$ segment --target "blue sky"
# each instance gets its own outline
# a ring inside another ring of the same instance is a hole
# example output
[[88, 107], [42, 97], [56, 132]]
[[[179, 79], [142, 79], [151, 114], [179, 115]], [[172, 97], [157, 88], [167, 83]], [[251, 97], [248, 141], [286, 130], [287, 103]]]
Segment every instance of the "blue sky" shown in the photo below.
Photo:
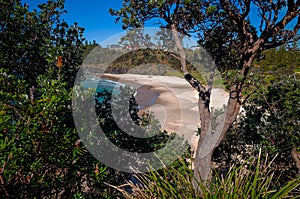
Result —
[[[65, 9], [69, 12], [61, 17], [70, 24], [73, 24], [74, 22], [78, 22], [78, 25], [85, 28], [85, 32], [84, 35], [87, 40], [90, 41], [96, 40], [99, 43], [113, 35], [123, 32], [121, 27], [121, 23], [115, 24], [115, 17], [111, 16], [108, 11], [110, 7], [111, 8], [118, 9], [122, 7], [122, 0], [65, 0]], [[23, 3], [27, 3], [30, 9], [34, 9], [37, 5], [41, 3], [46, 2], [46, 0], [22, 0]]]
[[[85, 32], [84, 35], [87, 40], [92, 42], [94, 40], [99, 43], [101, 43], [110, 37], [120, 33], [124, 32], [121, 27], [121, 23], [115, 24], [115, 17], [111, 16], [108, 11], [111, 8], [116, 9], [120, 9], [122, 6], [122, 0], [65, 0], [65, 9], [69, 12], [61, 17], [66, 20], [69, 24], [73, 24], [74, 22], [78, 22], [78, 25], [85, 28]], [[27, 3], [30, 9], [34, 9], [37, 5], [41, 3], [46, 2], [46, 0], [22, 0], [23, 3]], [[257, 27], [259, 25], [259, 21], [257, 17], [258, 13], [257, 13], [256, 9], [252, 9], [250, 13], [250, 17], [253, 25]], [[153, 21], [146, 24], [149, 26], [154, 26]]]

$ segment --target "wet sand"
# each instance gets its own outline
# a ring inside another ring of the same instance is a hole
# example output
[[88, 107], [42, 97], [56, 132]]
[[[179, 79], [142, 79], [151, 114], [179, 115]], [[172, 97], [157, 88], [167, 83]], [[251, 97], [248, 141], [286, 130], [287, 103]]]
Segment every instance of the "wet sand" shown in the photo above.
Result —
[[157, 92], [152, 86], [146, 85], [142, 85], [136, 89], [137, 93], [137, 94], [135, 97], [136, 100], [139, 106], [140, 110], [142, 110], [146, 109], [155, 104], [160, 94], [158, 90]]

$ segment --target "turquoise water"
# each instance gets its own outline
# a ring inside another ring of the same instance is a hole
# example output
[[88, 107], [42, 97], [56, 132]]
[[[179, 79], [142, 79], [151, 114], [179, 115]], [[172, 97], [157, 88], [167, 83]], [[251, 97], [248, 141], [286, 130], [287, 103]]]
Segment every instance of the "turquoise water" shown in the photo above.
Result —
[[[96, 90], [96, 93], [102, 93], [103, 91], [107, 91], [112, 94], [111, 98], [118, 97], [114, 99], [116, 99], [120, 97], [121, 89], [121, 87], [125, 87], [126, 85], [121, 83], [106, 79], [96, 78], [90, 77], [81, 82], [81, 84], [84, 89], [91, 88]], [[102, 102], [104, 100], [102, 97], [98, 97], [96, 98], [98, 102]], [[126, 98], [129, 96], [122, 96]]]
[[92, 88], [96, 89], [96, 92], [100, 92], [106, 89], [106, 90], [111, 91], [115, 90], [115, 92], [118, 91], [120, 87], [124, 87], [126, 85], [118, 82], [116, 82], [109, 80], [103, 79], [97, 78], [99, 79], [91, 78], [89, 79], [87, 79], [81, 82], [82, 85], [84, 89], [88, 88]]
[[[121, 83], [110, 80], [98, 78], [90, 77], [92, 78], [88, 78], [80, 83], [82, 84], [82, 85], [84, 89], [91, 88], [97, 89], [96, 90], [96, 92], [102, 92], [105, 90], [111, 92], [112, 92], [113, 95], [116, 96], [119, 94], [120, 94], [120, 89], [121, 87], [125, 87], [126, 85]], [[146, 100], [147, 102], [147, 104], [139, 104], [137, 108], [140, 109], [142, 109], [148, 106], [152, 106], [157, 100], [158, 96], [153, 95], [155, 96], [151, 99]], [[141, 92], [140, 93], [142, 96], [145, 91]], [[100, 101], [101, 101], [101, 99], [97, 99]]]

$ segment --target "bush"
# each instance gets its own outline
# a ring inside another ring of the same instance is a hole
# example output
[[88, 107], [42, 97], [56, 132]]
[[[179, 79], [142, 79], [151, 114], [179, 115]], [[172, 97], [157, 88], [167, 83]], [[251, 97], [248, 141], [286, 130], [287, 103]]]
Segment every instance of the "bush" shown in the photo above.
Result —
[[[49, 1], [39, 5], [39, 10], [29, 11], [28, 7], [17, 1], [1, 1], [1, 5], [0, 58], [0, 129], [1, 133], [0, 138], [0, 198], [28, 198], [63, 197], [72, 198], [74, 194], [89, 193], [94, 196], [105, 195], [110, 191], [103, 181], [109, 179], [108, 169], [89, 154], [85, 148], [81, 146], [77, 132], [75, 128], [72, 115], [71, 92], [77, 70], [81, 62], [82, 42], [82, 29], [75, 24], [71, 27], [59, 17], [63, 12], [64, 1]], [[63, 64], [59, 69], [56, 65], [58, 56], [63, 56]]]
[[300, 119], [300, 81], [294, 76], [284, 76], [280, 79], [277, 79], [270, 85], [266, 87], [260, 87], [261, 89], [256, 92], [243, 107], [244, 111], [240, 116], [238, 121], [234, 124], [229, 132], [221, 144], [219, 148], [216, 149], [214, 156], [214, 160], [220, 164], [225, 163], [225, 168], [229, 168], [231, 163], [235, 161], [238, 162], [242, 159], [244, 160], [260, 148], [262, 149], [263, 155], [268, 154], [272, 157], [277, 156], [274, 162], [275, 164], [271, 169], [274, 171], [276, 176], [281, 176], [280, 180], [277, 184], [282, 184], [288, 180], [295, 178], [300, 168], [296, 168], [296, 162], [292, 159], [291, 152], [293, 150], [300, 152], [300, 127], [299, 123]]
[[[25, 198], [53, 196], [57, 197], [59, 195], [72, 196], [72, 194], [84, 191], [83, 185], [85, 183], [89, 185], [97, 183], [97, 179], [104, 178], [107, 174], [106, 168], [92, 157], [78, 142], [79, 137], [74, 126], [71, 107], [71, 91], [65, 88], [67, 83], [53, 79], [49, 79], [47, 75], [40, 75], [37, 79], [37, 87], [28, 87], [25, 81], [17, 80], [14, 76], [2, 71], [0, 79], [1, 84], [5, 89], [0, 92], [0, 98], [3, 102], [0, 106], [1, 113], [0, 120], [0, 131], [5, 133], [0, 135], [1, 169], [1, 197], [20, 198]], [[100, 172], [97, 177], [94, 172], [97, 167]]]

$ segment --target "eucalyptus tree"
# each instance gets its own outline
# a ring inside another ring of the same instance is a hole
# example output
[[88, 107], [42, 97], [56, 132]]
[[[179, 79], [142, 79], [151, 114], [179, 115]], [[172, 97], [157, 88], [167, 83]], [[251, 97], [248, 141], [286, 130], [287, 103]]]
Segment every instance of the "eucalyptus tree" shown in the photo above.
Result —
[[292, 0], [282, 1], [264, 0], [222, 0], [218, 1], [194, 0], [143, 0], [139, 1], [129, 0], [124, 0], [122, 9], [116, 10], [110, 9], [111, 15], [116, 16], [116, 21], [121, 20], [124, 29], [132, 29], [145, 26], [146, 22], [155, 19], [160, 20], [160, 26], [169, 28], [173, 31], [175, 39], [177, 38], [177, 46], [180, 52], [180, 38], [178, 33], [188, 35], [198, 34], [200, 42], [212, 56], [218, 68], [223, 74], [227, 74], [229, 68], [235, 75], [230, 77], [229, 88], [230, 96], [224, 114], [220, 116], [224, 118], [224, 123], [217, 127], [215, 132], [211, 132], [211, 126], [212, 114], [209, 107], [211, 99], [211, 86], [203, 85], [196, 78], [192, 76], [186, 68], [186, 61], [183, 53], [180, 54], [181, 66], [185, 79], [199, 92], [199, 108], [201, 124], [201, 131], [195, 158], [195, 168], [194, 173], [197, 180], [211, 180], [211, 157], [215, 149], [220, 143], [230, 127], [237, 117], [241, 106], [247, 98], [243, 93], [252, 64], [262, 51], [280, 46], [286, 43], [298, 39], [298, 33], [300, 26], [300, 2]]

